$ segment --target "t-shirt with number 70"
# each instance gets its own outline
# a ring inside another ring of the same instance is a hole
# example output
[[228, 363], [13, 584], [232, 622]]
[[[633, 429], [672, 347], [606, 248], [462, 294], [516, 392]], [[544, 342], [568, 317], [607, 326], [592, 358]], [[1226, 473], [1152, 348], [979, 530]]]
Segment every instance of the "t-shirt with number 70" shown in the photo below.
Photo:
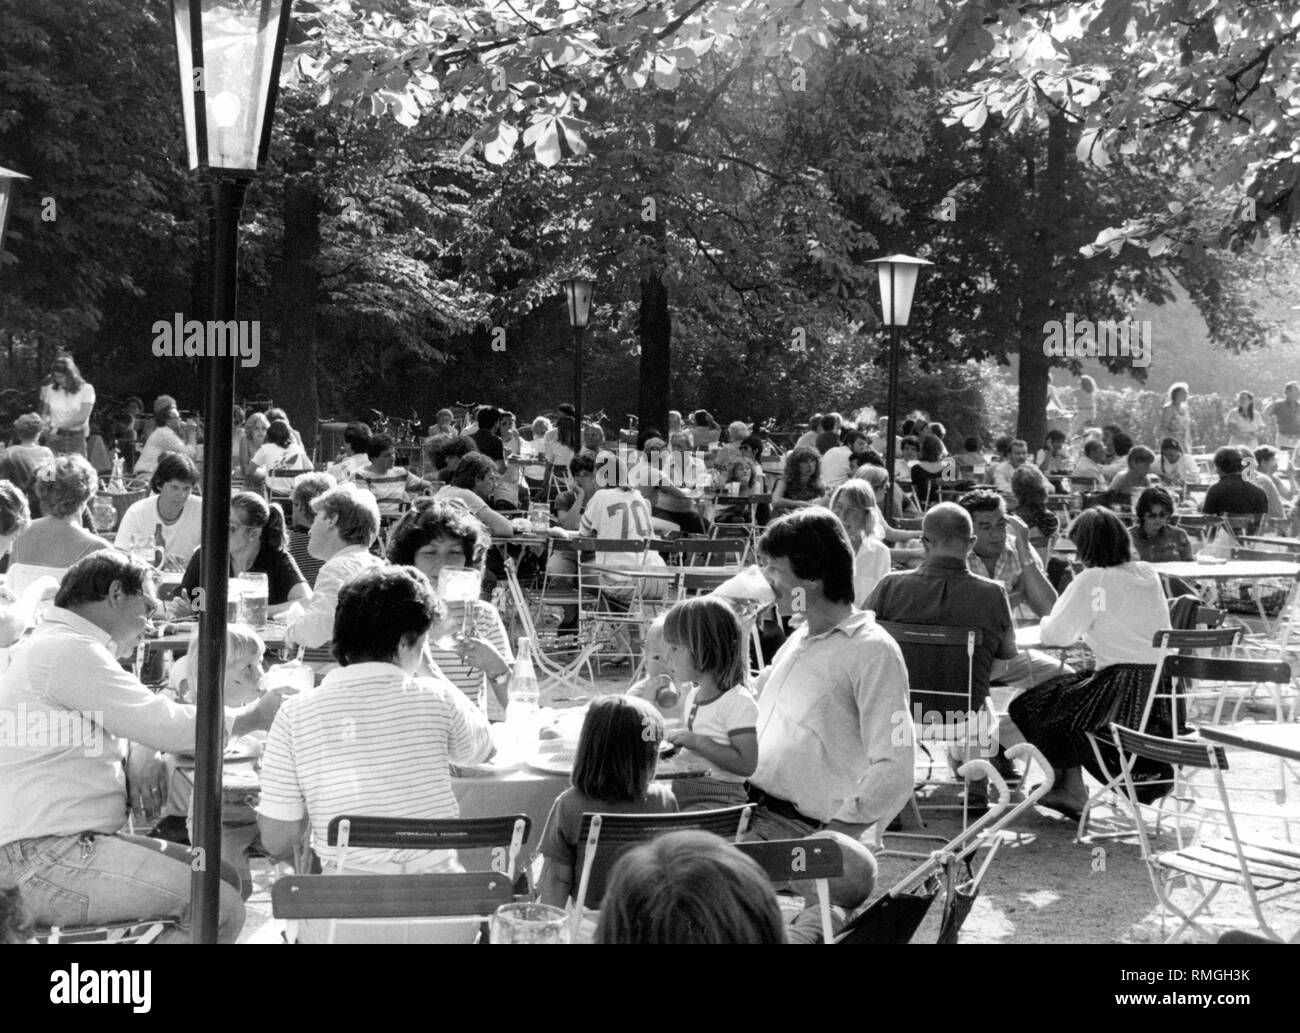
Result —
[[[649, 540], [653, 538], [650, 504], [635, 488], [602, 488], [594, 493], [584, 509], [579, 531], [581, 535], [605, 539], [632, 540]], [[658, 552], [651, 550], [646, 554], [597, 552], [596, 563], [616, 567], [665, 567], [664, 560]]]

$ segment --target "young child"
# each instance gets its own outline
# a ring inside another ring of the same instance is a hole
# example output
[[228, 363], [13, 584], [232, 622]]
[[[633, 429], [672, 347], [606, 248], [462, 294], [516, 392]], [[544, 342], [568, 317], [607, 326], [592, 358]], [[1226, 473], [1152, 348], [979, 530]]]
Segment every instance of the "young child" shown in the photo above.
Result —
[[[539, 886], [539, 901], [564, 908], [579, 883], [582, 846], [579, 838], [584, 813], [665, 813], [679, 810], [671, 787], [653, 781], [664, 730], [663, 720], [656, 707], [644, 700], [624, 694], [601, 697], [591, 704], [583, 724], [576, 749], [571, 787], [563, 792], [553, 805], [539, 844], [544, 864]], [[592, 882], [587, 895], [587, 907], [598, 907], [605, 888]]]
[[681, 723], [685, 715], [685, 700], [680, 689], [675, 683], [664, 631], [667, 615], [662, 613], [645, 630], [645, 677], [629, 688], [627, 695], [643, 698], [659, 709], [667, 728], [671, 722]]
[[736, 614], [725, 602], [706, 596], [679, 601], [666, 615], [664, 634], [675, 681], [680, 686], [695, 684], [685, 702], [686, 728], [669, 732], [668, 739], [689, 755], [693, 753], [710, 765], [707, 775], [676, 779], [674, 791], [682, 810], [712, 809], [747, 803], [744, 780], [756, 770], [758, 756], [756, 700], [747, 687], [748, 669], [745, 640]]

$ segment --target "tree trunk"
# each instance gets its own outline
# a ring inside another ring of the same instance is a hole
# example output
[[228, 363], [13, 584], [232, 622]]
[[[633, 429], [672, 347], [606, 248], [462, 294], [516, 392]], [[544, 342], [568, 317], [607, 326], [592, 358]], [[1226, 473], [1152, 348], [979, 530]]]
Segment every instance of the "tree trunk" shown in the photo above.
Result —
[[320, 223], [322, 203], [316, 180], [308, 174], [289, 178], [285, 184], [283, 257], [280, 278], [282, 306], [279, 339], [281, 352], [276, 363], [281, 379], [271, 393], [278, 404], [285, 408], [310, 453], [317, 438], [319, 411], [317, 393], [317, 304], [320, 282], [318, 262], [321, 251]]
[[640, 353], [638, 415], [641, 428], [655, 428], [666, 434], [670, 389], [671, 339], [671, 317], [668, 304], [668, 293], [660, 272], [656, 271], [642, 278], [639, 317]]
[[[668, 303], [668, 291], [663, 281], [666, 205], [662, 194], [654, 189], [651, 196], [656, 196], [657, 206], [654, 219], [645, 225], [645, 230], [656, 242], [660, 258], [656, 264], [645, 269], [640, 282], [641, 295], [638, 330], [640, 339], [640, 354], [638, 416], [641, 429], [654, 428], [666, 434], [671, 387], [671, 319]], [[656, 153], [651, 160], [668, 161], [667, 154], [675, 144], [674, 124], [667, 117], [656, 120], [654, 136]], [[662, 99], [666, 109], [671, 113], [675, 100], [675, 93], [667, 92]]]
[[1065, 242], [1058, 215], [1066, 203], [1066, 163], [1068, 159], [1068, 127], [1063, 116], [1058, 113], [1049, 117], [1045, 166], [1042, 175], [1037, 177], [1032, 142], [1026, 157], [1026, 194], [1033, 199], [1034, 213], [1028, 251], [1021, 267], [1021, 314], [1019, 332], [1019, 405], [1016, 436], [1028, 442], [1031, 452], [1040, 446], [1045, 437], [1047, 396], [1050, 369], [1055, 360], [1044, 353], [1044, 322], [1064, 319], [1065, 313], [1053, 304], [1054, 277], [1050, 272], [1062, 264]]

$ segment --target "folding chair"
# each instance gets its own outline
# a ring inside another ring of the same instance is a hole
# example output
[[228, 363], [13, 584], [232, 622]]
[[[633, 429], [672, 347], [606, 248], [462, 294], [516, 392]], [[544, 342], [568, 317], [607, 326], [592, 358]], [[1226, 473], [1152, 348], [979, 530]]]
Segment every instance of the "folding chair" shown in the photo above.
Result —
[[720, 507], [745, 507], [748, 519], [739, 522], [713, 523], [709, 536], [715, 540], [732, 537], [746, 540], [746, 548], [740, 563], [750, 562], [756, 555], [757, 542], [763, 530], [758, 521], [757, 510], [760, 505], [771, 506], [772, 494], [757, 493], [738, 496], [719, 495], [716, 499], [716, 505]]
[[[1163, 701], [1161, 713], [1162, 720], [1167, 710], [1170, 731], [1177, 735], [1184, 726], [1185, 710], [1189, 694], [1183, 678], [1210, 677], [1202, 663], [1190, 664], [1186, 662], [1220, 660], [1225, 663], [1234, 662], [1223, 658], [1198, 657], [1188, 652], [1193, 650], [1216, 649], [1241, 650], [1245, 629], [1235, 627], [1209, 630], [1162, 629], [1153, 635], [1152, 646], [1161, 651], [1145, 703], [1135, 730], [1146, 732], [1158, 701]], [[1130, 827], [1119, 827], [1097, 832], [1089, 832], [1093, 809], [1106, 798], [1122, 796], [1121, 776], [1114, 757], [1108, 757], [1109, 748], [1103, 749], [1104, 738], [1089, 732], [1088, 739], [1100, 772], [1105, 776], [1100, 787], [1090, 795], [1082, 810], [1075, 838], [1076, 843], [1089, 843], [1096, 840], [1129, 836], [1134, 830]], [[1272, 666], [1265, 670], [1254, 668], [1219, 668], [1219, 670], [1238, 670], [1249, 677], [1253, 673], [1274, 674]], [[1254, 664], [1260, 661], [1237, 660], [1238, 663]]]
[[[987, 697], [988, 685], [975, 686], [973, 660], [981, 633], [978, 629], [906, 624], [879, 620], [880, 625], [898, 643], [908, 670], [910, 685], [926, 684], [933, 680], [932, 673], [937, 672], [941, 684], [956, 686], [953, 690], [909, 691], [909, 701], [916, 730], [916, 747], [928, 757], [928, 771], [916, 785], [953, 785], [951, 779], [933, 779], [934, 760], [925, 744], [935, 742], [946, 757], [949, 746], [964, 744], [964, 761], [971, 760], [971, 735], [988, 740], [991, 728], [985, 727], [981, 736], [975, 699]], [[912, 807], [923, 828], [922, 810], [962, 810], [962, 828], [968, 824], [970, 782], [965, 782], [965, 793], [961, 805], [930, 805], [922, 807], [913, 795]], [[982, 712], [990, 713], [985, 705]]]
[[[1261, 904], [1300, 891], [1300, 846], [1257, 835], [1240, 835], [1223, 775], [1228, 766], [1224, 747], [1202, 741], [1166, 739], [1111, 724], [1112, 739], [1120, 755], [1123, 782], [1135, 815], [1141, 850], [1160, 906], [1162, 935], [1167, 911], [1177, 916], [1182, 923], [1164, 942], [1173, 943], [1189, 927], [1209, 935], [1196, 921], [1225, 885], [1235, 885], [1245, 892], [1259, 927], [1271, 940], [1282, 940], [1265, 919]], [[1173, 766], [1175, 794], [1179, 794], [1183, 767], [1211, 771], [1218, 799], [1218, 816], [1227, 834], [1211, 838], [1200, 835], [1208, 822], [1205, 817], [1195, 813], [1199, 800], [1184, 797], [1193, 810], [1175, 815], [1179, 823], [1178, 846], [1172, 850], [1158, 850], [1145, 822], [1131, 773], [1138, 759], [1147, 759]], [[1178, 906], [1172, 898], [1173, 884], [1185, 879], [1201, 897], [1189, 911]], [[1181, 819], [1189, 817], [1196, 819], [1195, 831], [1184, 845]]]
[[[641, 659], [637, 641], [642, 627], [675, 598], [677, 573], [670, 567], [648, 567], [649, 545], [648, 540], [597, 539], [592, 542], [597, 561], [589, 563], [579, 561], [581, 593], [590, 599], [590, 605], [579, 610], [580, 627], [586, 624], [602, 645], [595, 658], [598, 666], [608, 660], [627, 663], [634, 671]], [[636, 554], [636, 562], [625, 566], [608, 562], [610, 554], [619, 555]]]
[[[591, 662], [601, 643], [582, 635], [558, 635], [554, 630], [540, 631], [535, 624], [525, 593], [519, 582], [516, 561], [508, 555], [504, 561], [507, 585], [520, 633], [536, 647], [533, 652], [535, 670], [539, 680], [539, 691], [551, 690], [551, 699], [559, 698], [554, 691], [558, 686], [568, 689], [574, 697], [586, 694], [595, 680]], [[581, 672], [586, 669], [586, 681], [581, 678]]]
[[[430, 919], [429, 926], [462, 925], [468, 920], [485, 921], [502, 905], [514, 901], [511, 879], [499, 872], [475, 872], [423, 875], [342, 875], [290, 876], [279, 880], [272, 886], [272, 915], [287, 922], [286, 941], [297, 942], [299, 922], [306, 919], [329, 919], [326, 942], [337, 943], [338, 921], [353, 919]], [[422, 942], [411, 923], [395, 922], [382, 926], [382, 942]]]
[[831, 906], [828, 879], [843, 875], [843, 855], [839, 843], [829, 839], [799, 839], [744, 842], [735, 844], [739, 850], [758, 863], [771, 880], [778, 885], [793, 881], [815, 881], [822, 925], [823, 943], [834, 944], [835, 934], [832, 923]]
[[[532, 824], [524, 813], [497, 817], [465, 819], [408, 819], [352, 815], [337, 816], [328, 823], [327, 844], [339, 848], [332, 868], [321, 876], [293, 876], [277, 881], [273, 888], [273, 914], [290, 920], [285, 933], [289, 942], [297, 942], [297, 921], [304, 918], [330, 918], [325, 940], [333, 944], [338, 938], [339, 919], [422, 918], [440, 919], [431, 926], [464, 925], [467, 917], [486, 917], [462, 909], [487, 893], [488, 885], [482, 880], [439, 883], [393, 883], [388, 890], [372, 890], [368, 883], [371, 879], [458, 880], [462, 873], [406, 876], [346, 875], [349, 851], [356, 849], [450, 850], [490, 847], [492, 872], [468, 874], [475, 876], [491, 876], [507, 888], [503, 903], [513, 899], [517, 861]], [[346, 898], [329, 887], [319, 886], [316, 880], [349, 881], [357, 879], [368, 882], [360, 894], [361, 911], [352, 911]], [[367, 935], [388, 942], [393, 935], [409, 941], [413, 930], [402, 923], [375, 925]], [[282, 891], [288, 895], [285, 915], [276, 910], [278, 888], [285, 882], [299, 889]], [[427, 902], [420, 899], [419, 893], [441, 897]], [[392, 909], [415, 908], [404, 913]]]
[[632, 847], [668, 832], [687, 830], [708, 831], [739, 844], [749, 827], [754, 805], [750, 804], [707, 811], [660, 814], [611, 814], [589, 813], [583, 815], [579, 838], [583, 845], [573, 919], [573, 942], [577, 942], [577, 935], [588, 896], [598, 905], [603, 896], [608, 875], [616, 861]]

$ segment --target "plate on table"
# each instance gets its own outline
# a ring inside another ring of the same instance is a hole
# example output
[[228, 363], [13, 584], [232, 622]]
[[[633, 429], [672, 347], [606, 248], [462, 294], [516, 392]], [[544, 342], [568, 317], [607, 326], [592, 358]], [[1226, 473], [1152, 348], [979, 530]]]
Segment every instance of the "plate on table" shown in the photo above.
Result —
[[537, 771], [548, 774], [571, 775], [577, 750], [564, 749], [548, 752], [535, 754], [526, 761], [527, 766]]

